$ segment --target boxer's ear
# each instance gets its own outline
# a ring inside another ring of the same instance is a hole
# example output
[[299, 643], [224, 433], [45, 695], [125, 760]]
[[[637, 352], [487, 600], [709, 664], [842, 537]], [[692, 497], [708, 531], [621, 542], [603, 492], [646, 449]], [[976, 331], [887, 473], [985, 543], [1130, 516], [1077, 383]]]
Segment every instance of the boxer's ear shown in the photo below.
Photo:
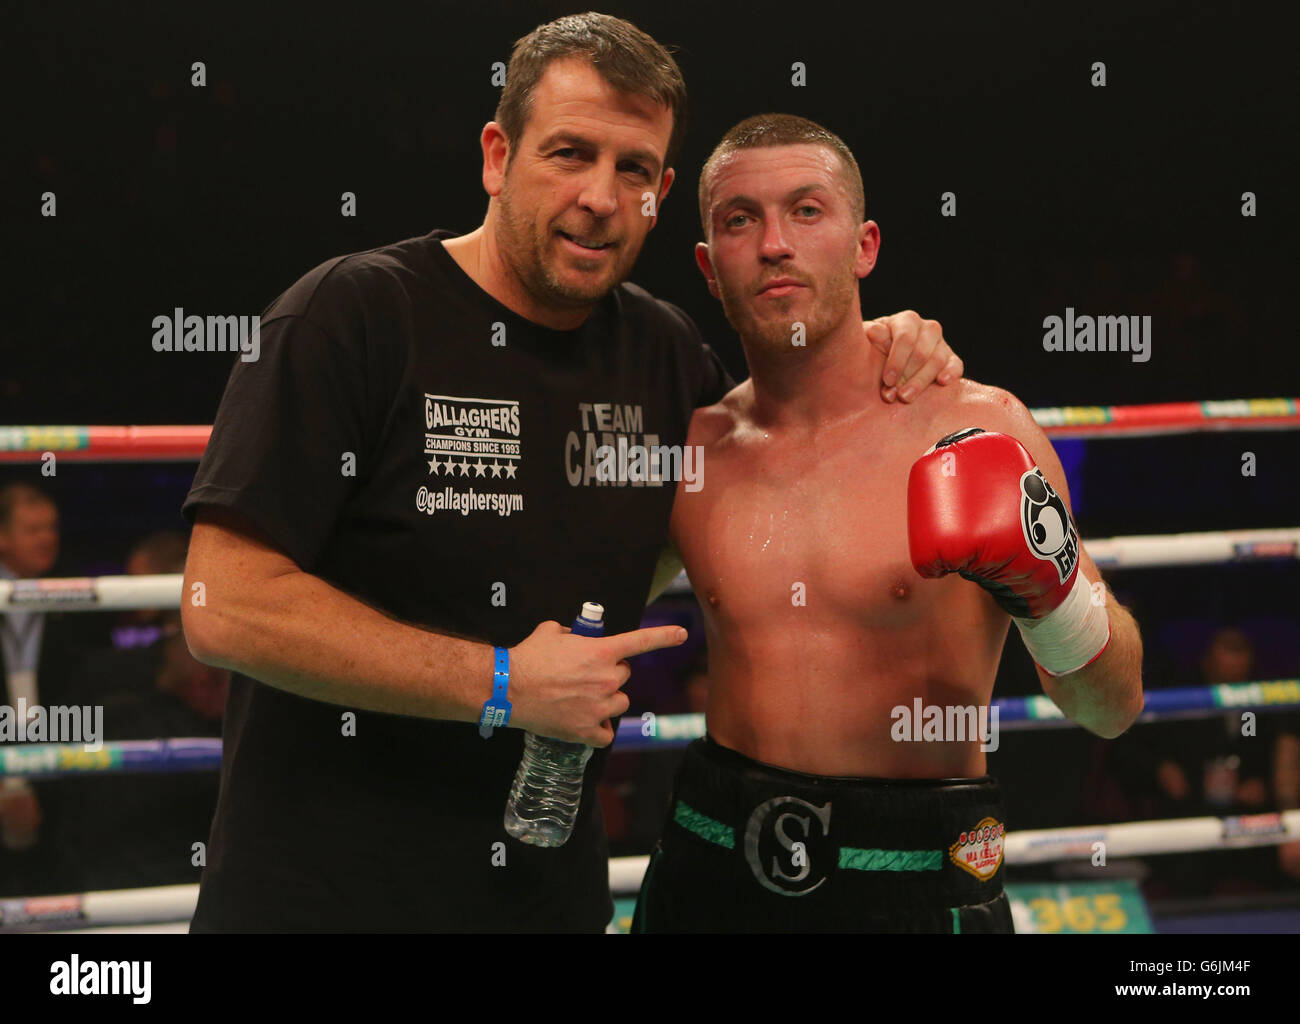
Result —
[[864, 278], [870, 274], [878, 260], [881, 238], [878, 225], [873, 221], [866, 221], [860, 226], [857, 256], [855, 267], [855, 274], [860, 279]]
[[720, 299], [720, 295], [716, 282], [716, 275], [713, 269], [709, 253], [709, 248], [706, 243], [702, 242], [696, 244], [694, 252], [697, 265], [706, 280], [709, 292], [714, 297]]

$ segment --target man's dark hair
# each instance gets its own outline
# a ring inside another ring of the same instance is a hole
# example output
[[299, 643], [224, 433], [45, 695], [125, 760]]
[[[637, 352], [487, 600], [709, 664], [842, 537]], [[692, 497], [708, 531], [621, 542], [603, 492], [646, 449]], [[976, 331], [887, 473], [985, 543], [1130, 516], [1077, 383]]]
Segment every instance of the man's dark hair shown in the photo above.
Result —
[[43, 491], [32, 485], [20, 482], [7, 485], [0, 489], [0, 529], [8, 530], [11, 526], [15, 510], [21, 505], [30, 504], [42, 504], [55, 505], [53, 499]]
[[851, 151], [840, 137], [813, 121], [794, 115], [768, 113], [747, 118], [729, 130], [713, 151], [704, 165], [699, 176], [698, 197], [701, 221], [705, 239], [710, 238], [709, 205], [712, 173], [718, 162], [735, 150], [803, 144], [815, 144], [828, 147], [838, 155], [844, 168], [844, 181], [857, 221], [865, 221], [865, 195], [860, 169]]
[[671, 109], [673, 124], [664, 159], [664, 169], [674, 166], [685, 136], [688, 111], [686, 88], [681, 72], [668, 50], [630, 22], [600, 13], [592, 12], [562, 17], [539, 27], [515, 43], [508, 66], [506, 81], [494, 116], [509, 141], [511, 161], [530, 115], [534, 89], [552, 61], [576, 56], [587, 58], [598, 73], [617, 91], [646, 96]]

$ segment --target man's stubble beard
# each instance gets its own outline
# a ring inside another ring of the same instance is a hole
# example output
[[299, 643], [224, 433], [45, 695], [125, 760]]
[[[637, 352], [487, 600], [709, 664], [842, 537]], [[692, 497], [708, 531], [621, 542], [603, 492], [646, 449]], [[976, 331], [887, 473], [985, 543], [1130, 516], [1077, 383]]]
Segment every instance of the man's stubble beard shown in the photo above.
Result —
[[539, 237], [537, 227], [519, 216], [510, 198], [508, 183], [496, 198], [500, 213], [496, 239], [498, 248], [527, 292], [542, 305], [583, 308], [595, 305], [630, 276], [639, 248], [626, 267], [619, 267], [608, 284], [585, 289], [571, 286], [552, 272], [552, 262], [548, 259], [551, 236], [548, 232]]

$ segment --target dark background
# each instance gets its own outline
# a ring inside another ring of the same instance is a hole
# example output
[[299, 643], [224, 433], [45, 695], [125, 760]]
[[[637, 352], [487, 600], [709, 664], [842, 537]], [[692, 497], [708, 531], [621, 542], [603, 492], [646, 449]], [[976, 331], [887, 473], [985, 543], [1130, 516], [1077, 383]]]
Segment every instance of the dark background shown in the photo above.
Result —
[[[715, 141], [738, 119], [766, 110], [804, 114], [841, 135], [859, 157], [870, 216], [882, 226], [882, 261], [861, 288], [866, 316], [912, 307], [939, 321], [973, 378], [1010, 389], [1031, 407], [1300, 395], [1294, 315], [1297, 62], [1292, 37], [1261, 8], [1144, 1], [1115, 7], [816, 3], [603, 4], [675, 49], [693, 100], [692, 122], [676, 185], [632, 279], [689, 311], [738, 377], [745, 373], [738, 343], [694, 266], [696, 173]], [[5, 151], [17, 161], [21, 184], [8, 192], [0, 370], [0, 424], [211, 423], [231, 363], [229, 355], [153, 353], [151, 319], [178, 306], [196, 314], [255, 314], [316, 263], [442, 227], [470, 231], [485, 213], [477, 136], [497, 102], [490, 69], [534, 26], [587, 4], [480, 3], [187, 5], [23, 4], [6, 20], [12, 60]], [[1296, 524], [1294, 434], [1281, 432], [1061, 444], [1084, 537]], [[1111, 585], [1141, 618], [1148, 641], [1148, 686], [1193, 679], [1201, 645], [1217, 624], [1240, 621], [1253, 631], [1262, 679], [1297, 672], [1295, 562], [1275, 565], [1111, 573]], [[192, 465], [64, 466], [48, 481], [32, 465], [0, 468], [0, 481], [34, 478], [61, 502], [65, 573], [117, 572], [131, 542], [152, 529], [176, 526]], [[1153, 358], [1137, 364], [1125, 353], [1044, 353], [1042, 319], [1069, 306], [1081, 314], [1153, 316]], [[1034, 688], [1022, 649], [1012, 640], [1001, 693]], [[58, 218], [39, 216], [41, 192], [57, 193]], [[207, 87], [190, 87], [190, 62], [206, 62]], [[356, 192], [358, 216], [339, 216], [341, 192]], [[956, 192], [958, 217], [939, 216], [942, 192]], [[1241, 217], [1242, 192], [1257, 194], [1258, 217]], [[1107, 87], [1091, 87], [1092, 62], [1106, 62]], [[1242, 451], [1257, 453], [1257, 476], [1241, 476]], [[790, 85], [792, 62], [807, 64], [807, 87]], [[1059, 754], [1059, 733], [1041, 736]]]

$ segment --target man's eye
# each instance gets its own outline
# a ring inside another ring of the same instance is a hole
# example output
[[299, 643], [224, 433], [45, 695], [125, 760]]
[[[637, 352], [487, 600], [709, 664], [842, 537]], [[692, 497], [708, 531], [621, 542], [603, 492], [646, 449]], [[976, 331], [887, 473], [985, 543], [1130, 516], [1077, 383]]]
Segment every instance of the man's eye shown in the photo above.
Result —
[[798, 208], [800, 212], [801, 211], [809, 210], [815, 213], [820, 213], [820, 208], [807, 204], [806, 204]]
[[743, 219], [748, 219], [746, 215], [742, 214], [734, 214], [726, 219], [724, 223], [726, 227], [733, 227], [737, 226], [736, 221]]
[[568, 147], [555, 151], [554, 155], [566, 159], [578, 156], [578, 151], [576, 148]]

